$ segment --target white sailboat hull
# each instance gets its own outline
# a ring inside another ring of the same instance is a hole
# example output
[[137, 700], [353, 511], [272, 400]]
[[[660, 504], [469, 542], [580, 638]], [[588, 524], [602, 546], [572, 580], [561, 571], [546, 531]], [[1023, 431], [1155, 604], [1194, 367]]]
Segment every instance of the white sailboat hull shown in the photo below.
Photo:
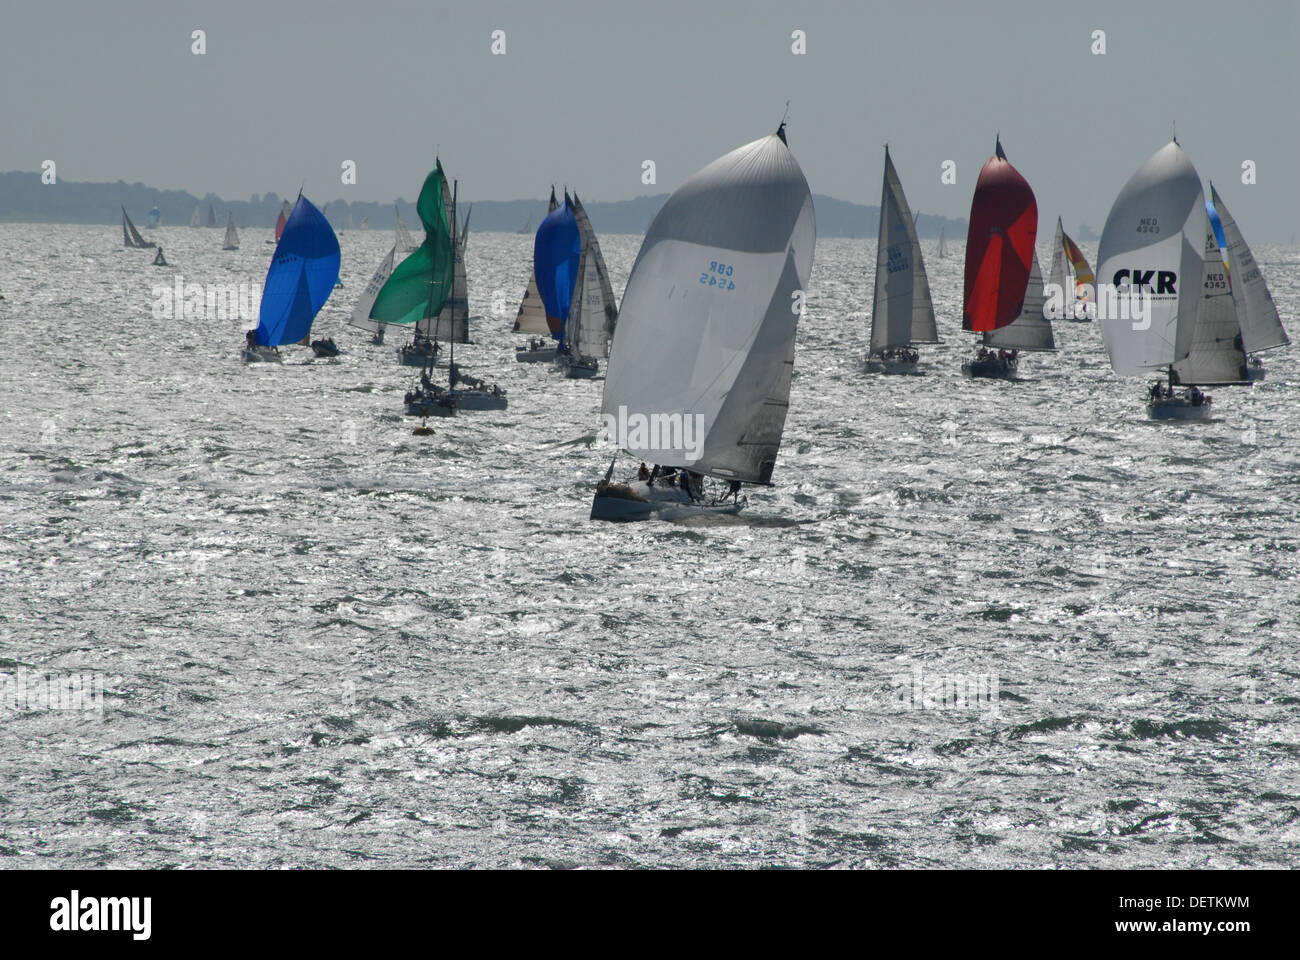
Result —
[[1247, 366], [1248, 376], [1250, 382], [1262, 381], [1266, 379], [1267, 371], [1263, 364], [1253, 361]]
[[495, 394], [490, 391], [482, 390], [458, 390], [452, 390], [458, 408], [464, 410], [506, 410], [508, 406], [508, 400], [505, 390]]
[[447, 417], [455, 415], [457, 410], [455, 399], [444, 395], [440, 396], [436, 395], [432, 396], [416, 393], [408, 393], [405, 400], [407, 416], [430, 417]]
[[691, 500], [685, 492], [675, 487], [652, 487], [642, 480], [625, 483], [612, 483], [598, 489], [593, 499], [590, 519], [618, 522], [626, 522], [655, 519], [660, 520], [678, 520], [696, 516], [719, 515], [733, 515], [739, 513], [747, 503], [746, 497], [732, 502], [710, 504]]
[[869, 357], [865, 365], [865, 371], [871, 373], [878, 373], [894, 375], [920, 375], [919, 360], [904, 360], [891, 358]]
[[438, 355], [439, 350], [436, 344], [430, 340], [423, 340], [404, 345], [396, 351], [399, 364], [410, 366], [423, 366]]
[[963, 363], [961, 370], [964, 375], [973, 378], [982, 378], [1014, 380], [1018, 367], [1018, 361], [1003, 361], [995, 358], [990, 360], [974, 360]]

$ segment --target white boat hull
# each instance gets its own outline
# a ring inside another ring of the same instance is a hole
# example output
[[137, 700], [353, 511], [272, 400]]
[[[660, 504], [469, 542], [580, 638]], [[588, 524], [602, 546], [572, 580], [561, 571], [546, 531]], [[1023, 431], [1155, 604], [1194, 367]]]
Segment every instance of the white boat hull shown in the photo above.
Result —
[[428, 364], [431, 358], [436, 358], [438, 350], [435, 344], [433, 349], [417, 348], [411, 344], [407, 344], [397, 349], [398, 360], [401, 365], [414, 366], [424, 366]]
[[588, 379], [596, 377], [598, 373], [598, 362], [589, 358], [582, 358], [576, 361], [565, 355], [561, 355], [558, 362], [566, 378], [575, 379]]
[[1252, 366], [1247, 367], [1248, 373], [1248, 381], [1253, 382], [1266, 380], [1267, 370], [1264, 366]]
[[746, 504], [746, 499], [721, 503], [706, 503], [692, 500], [677, 487], [652, 487], [642, 481], [633, 481], [626, 483], [612, 483], [598, 488], [593, 500], [590, 519], [617, 522], [628, 522], [653, 519], [662, 520], [679, 520], [697, 516], [738, 514]]
[[406, 412], [408, 416], [419, 417], [449, 417], [455, 415], [457, 409], [454, 401], [449, 402], [438, 398], [413, 397], [409, 395], [406, 399]]

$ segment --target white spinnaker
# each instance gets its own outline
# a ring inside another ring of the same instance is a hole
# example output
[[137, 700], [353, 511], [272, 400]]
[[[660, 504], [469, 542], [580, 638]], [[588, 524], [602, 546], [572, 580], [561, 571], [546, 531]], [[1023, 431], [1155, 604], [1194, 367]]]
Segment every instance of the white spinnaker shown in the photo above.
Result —
[[1173, 378], [1177, 383], [1206, 385], [1247, 382], [1246, 358], [1241, 348], [1241, 340], [1237, 314], [1222, 257], [1213, 230], [1207, 229], [1204, 250], [1203, 290], [1188, 354], [1173, 363]]
[[1049, 282], [1062, 292], [1061, 311], [1056, 319], [1062, 319], [1072, 315], [1073, 307], [1076, 298], [1075, 291], [1075, 282], [1071, 265], [1066, 254], [1063, 238], [1064, 233], [1062, 219], [1058, 216], [1052, 251], [1052, 258], [1049, 273]]
[[938, 340], [932, 300], [915, 226], [901, 183], [886, 146], [882, 192], [870, 353], [874, 354], [907, 346], [911, 343], [932, 343]]
[[[1177, 142], [1171, 142], [1152, 155], [1126, 183], [1113, 205], [1102, 233], [1098, 256], [1098, 310], [1104, 339], [1114, 371], [1120, 376], [1143, 376], [1188, 354], [1202, 292], [1203, 244], [1208, 222], [1199, 176]], [[1103, 286], [1114, 283], [1123, 302], [1128, 289], [1145, 291], [1150, 313], [1148, 320], [1106, 302]]]
[[577, 286], [574, 292], [573, 302], [577, 309], [571, 310], [569, 323], [577, 319], [574, 343], [579, 356], [595, 358], [607, 357], [617, 317], [617, 311], [612, 290], [598, 240], [583, 207], [575, 194], [573, 199], [575, 219], [579, 230], [582, 246]]
[[1211, 183], [1211, 200], [1219, 216], [1227, 244], [1229, 276], [1246, 352], [1255, 352], [1289, 344], [1289, 338], [1281, 323], [1278, 311], [1257, 263], [1232, 216]]
[[693, 460], [683, 443], [675, 447], [639, 442], [630, 428], [624, 445], [635, 457], [729, 479], [769, 483], [786, 416], [799, 307], [811, 273], [816, 235], [811, 193], [800, 168], [782, 139], [774, 135], [749, 143], [707, 165], [673, 193], [652, 222], [631, 273], [620, 309], [603, 396], [602, 411], [616, 418], [676, 418], [682, 425], [703, 423], [702, 456]]
[[373, 275], [356, 303], [349, 322], [356, 327], [373, 332], [378, 330], [381, 324], [369, 316], [371, 310], [380, 290], [387, 281], [393, 270], [397, 249], [396, 245], [390, 250]]
[[239, 243], [238, 235], [232, 211], [228, 215], [228, 223], [223, 241], [223, 245], [222, 249], [227, 251], [238, 249]]
[[1034, 250], [1030, 273], [1021, 313], [1009, 324], [983, 334], [983, 344], [992, 348], [1025, 351], [1055, 351], [1053, 330], [1050, 321], [1044, 314], [1046, 300], [1042, 275], [1036, 250]]

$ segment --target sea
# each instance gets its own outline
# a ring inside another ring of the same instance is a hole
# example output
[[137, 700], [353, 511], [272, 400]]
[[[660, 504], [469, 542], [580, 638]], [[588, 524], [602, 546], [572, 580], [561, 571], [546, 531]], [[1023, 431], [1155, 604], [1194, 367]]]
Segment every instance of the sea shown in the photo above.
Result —
[[[165, 226], [145, 234], [162, 244], [169, 267], [152, 266], [154, 251], [123, 249], [118, 227], [0, 224], [0, 868], [1288, 867], [1300, 860], [1300, 349], [1269, 351], [1264, 382], [1215, 390], [1211, 422], [1155, 425], [1144, 418], [1145, 382], [1115, 377], [1094, 323], [1057, 323], [1057, 353], [1024, 355], [1018, 382], [965, 380], [958, 372], [975, 339], [960, 330], [963, 245], [923, 243], [943, 343], [922, 347], [922, 377], [864, 374], [873, 290], [875, 240], [821, 239], [799, 334], [790, 410], [771, 488], [754, 487], [739, 517], [620, 525], [589, 521], [592, 492], [616, 453], [599, 434], [602, 381], [564, 380], [551, 366], [515, 363], [512, 322], [531, 267], [531, 236], [473, 232], [467, 252], [473, 343], [456, 347], [457, 365], [508, 390], [509, 409], [431, 421], [433, 435], [417, 436], [401, 402], [417, 371], [396, 365], [397, 334], [378, 346], [346, 320], [394, 237], [388, 230], [342, 230], [342, 279], [314, 326], [344, 350], [332, 361], [286, 346], [283, 365], [240, 363], [245, 319], [162, 310], [174, 283], [261, 285], [273, 250], [270, 229], [244, 229], [239, 251], [220, 250], [224, 230]], [[1300, 334], [1300, 247], [1257, 245], [1254, 251], [1291, 335]], [[620, 296], [641, 238], [604, 236], [603, 250]]]

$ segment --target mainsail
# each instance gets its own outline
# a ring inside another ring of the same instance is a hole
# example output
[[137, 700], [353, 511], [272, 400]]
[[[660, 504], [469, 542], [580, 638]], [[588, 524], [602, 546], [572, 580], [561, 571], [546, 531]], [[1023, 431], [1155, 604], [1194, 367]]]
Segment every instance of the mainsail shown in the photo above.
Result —
[[369, 312], [369, 319], [395, 325], [413, 325], [425, 318], [437, 317], [451, 293], [453, 266], [450, 231], [442, 198], [445, 178], [441, 165], [438, 161], [435, 168], [426, 178], [417, 201], [417, 212], [425, 231], [425, 238], [421, 245], [397, 266], [380, 289]]
[[555, 340], [563, 341], [565, 324], [569, 314], [573, 290], [576, 283], [578, 266], [581, 255], [581, 239], [571, 203], [566, 190], [564, 205], [549, 213], [537, 230], [534, 246], [534, 273], [538, 289], [546, 314], [547, 328]]
[[1043, 281], [1036, 251], [1031, 251], [1032, 263], [1021, 312], [1012, 323], [983, 334], [983, 346], [995, 349], [1026, 351], [1051, 351], [1056, 349], [1050, 320], [1045, 314], [1046, 300]]
[[155, 242], [145, 240], [136, 228], [122, 205], [124, 246], [131, 248], [152, 248], [156, 246]]
[[349, 320], [350, 324], [373, 333], [380, 329], [381, 324], [370, 316], [371, 310], [380, 291], [392, 272], [397, 251], [396, 244], [385, 257], [370, 279], [357, 302]]
[[191, 217], [189, 225], [193, 228], [201, 227], [201, 209], [200, 205], [196, 205]]
[[239, 239], [232, 211], [228, 213], [228, 222], [223, 243], [222, 249], [227, 251], [239, 249]]
[[206, 224], [207, 227], [215, 227], [217, 224], [213, 205], [210, 200], [208, 207], [208, 210]]
[[1036, 199], [1028, 183], [1008, 161], [998, 140], [994, 154], [980, 171], [972, 201], [965, 258], [963, 330], [979, 332], [989, 331], [1013, 322], [1021, 313], [1034, 254], [1037, 223]]
[[414, 251], [418, 245], [413, 240], [407, 228], [400, 215], [400, 211], [395, 203], [396, 225], [396, 250], [403, 256]]
[[1232, 294], [1241, 328], [1244, 347], [1248, 354], [1290, 344], [1289, 338], [1283, 327], [1275, 304], [1253, 255], [1231, 214], [1211, 182], [1211, 200], [1221, 223], [1226, 243], [1228, 268]]
[[1086, 304], [1094, 299], [1095, 277], [1082, 252], [1077, 245], [1063, 230], [1062, 220], [1059, 216], [1052, 248], [1053, 252], [1048, 281], [1060, 292], [1060, 309], [1057, 318], [1073, 317], [1077, 319], [1084, 319], [1082, 312], [1086, 307], [1076, 309], [1076, 302], [1081, 300]]
[[288, 219], [292, 211], [292, 207], [289, 202], [285, 200], [280, 211], [275, 228], [275, 238], [279, 240], [285, 228]]
[[1204, 248], [1203, 293], [1199, 303], [1188, 353], [1173, 362], [1171, 379], [1174, 383], [1203, 385], [1245, 383], [1249, 381], [1240, 328], [1227, 273], [1217, 239], [1212, 229], [1207, 229]]
[[444, 174], [441, 185], [445, 221], [453, 232], [452, 243], [452, 284], [450, 294], [443, 302], [441, 310], [430, 316], [421, 319], [417, 326], [418, 333], [425, 338], [446, 342], [469, 343], [468, 315], [468, 291], [465, 264], [466, 234], [462, 231], [459, 235], [455, 235], [457, 220], [455, 191], [449, 188]]
[[332, 292], [339, 276], [340, 250], [334, 232], [320, 212], [304, 197], [300, 196], [289, 217], [275, 250], [264, 286], [255, 341], [258, 346], [273, 346], [297, 342], [308, 336], [313, 320]]
[[[547, 323], [545, 307], [541, 300], [537, 285], [535, 260], [527, 286], [520, 305], [512, 331], [534, 334], [547, 334], [551, 332]], [[552, 186], [548, 210], [548, 215], [556, 210], [558, 203]]]
[[934, 309], [917, 233], [898, 175], [886, 146], [882, 191], [872, 324], [869, 352], [873, 354], [905, 347], [912, 343], [938, 343]]
[[[1203, 290], [1204, 246], [1208, 223], [1199, 175], [1175, 140], [1152, 155], [1125, 184], [1111, 209], [1100, 239], [1098, 307], [1101, 330], [1114, 371], [1120, 376], [1142, 376], [1188, 356]], [[1141, 295], [1150, 316], [1137, 316], [1137, 295]], [[1112, 290], [1119, 295], [1117, 304], [1110, 295]]]
[[938, 257], [942, 259], [947, 257], [947, 252], [945, 238], [945, 232], [942, 226], [938, 243]]
[[573, 209], [582, 244], [577, 276], [577, 285], [573, 293], [567, 337], [576, 357], [603, 358], [608, 355], [617, 320], [617, 308], [608, 272], [595, 233], [575, 191], [573, 198]]
[[770, 483], [788, 407], [798, 313], [811, 273], [816, 235], [812, 198], [806, 179], [788, 148], [782, 131], [733, 150], [692, 176], [671, 195], [650, 226], [631, 273], [621, 307], [603, 397], [603, 412], [614, 417], [637, 415], [651, 423], [679, 420], [703, 426], [702, 457], [688, 458], [684, 449], [667, 450], [639, 431], [629, 431], [625, 445], [633, 456], [730, 480]]
[[154, 229], [159, 227], [161, 215], [158, 206], [153, 206], [148, 213], [147, 226], [148, 229]]

